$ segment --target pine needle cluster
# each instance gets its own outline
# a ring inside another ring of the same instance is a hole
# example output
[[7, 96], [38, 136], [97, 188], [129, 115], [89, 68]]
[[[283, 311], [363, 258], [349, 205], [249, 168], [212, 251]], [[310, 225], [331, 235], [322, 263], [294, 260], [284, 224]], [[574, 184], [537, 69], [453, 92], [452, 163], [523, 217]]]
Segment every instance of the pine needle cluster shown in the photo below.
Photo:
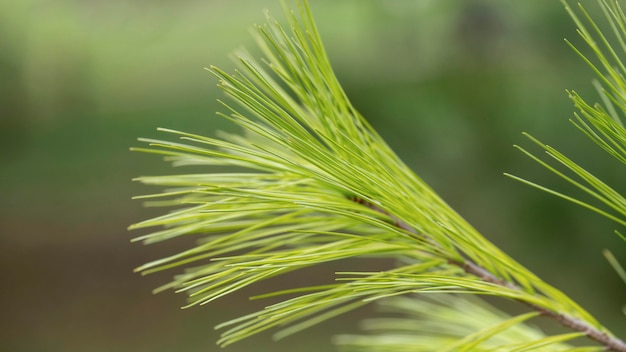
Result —
[[[188, 307], [207, 304], [251, 285], [317, 265], [360, 257], [390, 258], [397, 264], [393, 269], [373, 272], [339, 272], [324, 285], [294, 288], [261, 296], [283, 298], [263, 309], [217, 326], [225, 330], [217, 344], [225, 346], [268, 329], [276, 329], [275, 338], [281, 338], [375, 301], [390, 310], [405, 313], [407, 318], [370, 320], [364, 324], [369, 336], [338, 336], [337, 345], [346, 351], [600, 351], [606, 348], [626, 352], [626, 345], [607, 331], [595, 318], [563, 293], [549, 285], [489, 242], [439, 197], [424, 181], [406, 166], [351, 104], [331, 68], [307, 1], [296, 1], [295, 11], [283, 3], [288, 23], [284, 26], [267, 14], [267, 23], [254, 29], [265, 59], [259, 61], [244, 51], [237, 53], [238, 70], [231, 74], [215, 67], [209, 68], [230, 100], [221, 102], [226, 112], [220, 115], [242, 128], [243, 134], [222, 134], [218, 139], [167, 129], [160, 130], [178, 139], [140, 139], [148, 145], [134, 150], [162, 155], [174, 166], [206, 166], [208, 173], [141, 177], [137, 181], [165, 188], [161, 193], [137, 197], [148, 205], [174, 208], [167, 214], [132, 225], [132, 229], [152, 228], [152, 232], [134, 239], [149, 244], [181, 237], [197, 237], [197, 244], [189, 249], [146, 264], [135, 270], [144, 274], [182, 268], [172, 281], [155, 291], [172, 290], [188, 293]], [[575, 121], [576, 125], [624, 164], [626, 137], [616, 110], [587, 105], [575, 92], [570, 93], [581, 114]], [[582, 183], [560, 173], [566, 179], [595, 196], [616, 213], [593, 209], [625, 225], [626, 205], [623, 197], [555, 150], [538, 142], [554, 158], [582, 179]], [[600, 61], [609, 72], [601, 93], [610, 106], [624, 107], [624, 66], [615, 67], [608, 59]], [[510, 317], [478, 299], [480, 295], [501, 297], [524, 303], [529, 312]], [[550, 337], [524, 323], [538, 315], [550, 316], [573, 331]], [[624, 38], [624, 16], [619, 7], [601, 3], [620, 37]], [[574, 348], [564, 343], [586, 335], [600, 344]], [[590, 45], [596, 44], [575, 16], [578, 26]], [[527, 152], [552, 171], [558, 171]]]

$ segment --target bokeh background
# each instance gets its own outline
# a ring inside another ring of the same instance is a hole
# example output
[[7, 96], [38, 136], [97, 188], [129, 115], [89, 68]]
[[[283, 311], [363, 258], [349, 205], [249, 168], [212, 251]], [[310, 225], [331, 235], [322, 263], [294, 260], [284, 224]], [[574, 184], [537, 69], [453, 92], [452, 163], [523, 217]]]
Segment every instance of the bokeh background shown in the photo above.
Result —
[[[144, 209], [130, 196], [156, 191], [130, 181], [134, 176], [173, 173], [158, 157], [128, 152], [138, 136], [157, 137], [156, 126], [212, 135], [217, 129], [231, 129], [214, 114], [220, 94], [215, 79], [202, 68], [212, 64], [229, 70], [228, 54], [241, 46], [254, 47], [248, 31], [253, 23], [262, 23], [264, 7], [280, 18], [279, 0], [86, 1], [7, 0], [0, 3], [0, 351], [217, 351], [215, 324], [257, 309], [261, 303], [248, 301], [243, 293], [201, 308], [180, 311], [185, 297], [169, 293], [152, 296], [150, 290], [168, 279], [169, 274], [142, 277], [131, 272], [134, 267], [182, 248], [177, 242], [148, 247], [131, 243], [127, 225], [158, 214], [155, 209]], [[611, 233], [616, 225], [582, 209], [501, 176], [505, 170], [556, 188], [563, 184], [513, 149], [514, 142], [530, 146], [520, 134], [524, 130], [563, 150], [624, 192], [623, 172], [568, 123], [573, 111], [564, 89], [574, 89], [595, 101], [591, 72], [563, 41], [564, 36], [579, 44], [573, 25], [559, 1], [433, 0], [312, 0], [312, 7], [334, 67], [350, 98], [405, 161], [483, 234], [549, 282], [567, 292], [618, 334], [626, 335], [623, 312], [626, 288], [601, 255], [602, 248], [610, 248], [626, 264], [625, 246]], [[225, 351], [331, 351], [330, 335], [355, 331], [358, 319], [370, 313], [364, 309], [274, 344], [268, 333], [229, 347]], [[327, 268], [305, 274], [318, 280], [332, 271]], [[598, 13], [595, 2], [583, 1], [592, 13]], [[345, 265], [367, 266], [372, 264], [358, 262]], [[300, 276], [297, 283], [305, 283], [308, 276]]]

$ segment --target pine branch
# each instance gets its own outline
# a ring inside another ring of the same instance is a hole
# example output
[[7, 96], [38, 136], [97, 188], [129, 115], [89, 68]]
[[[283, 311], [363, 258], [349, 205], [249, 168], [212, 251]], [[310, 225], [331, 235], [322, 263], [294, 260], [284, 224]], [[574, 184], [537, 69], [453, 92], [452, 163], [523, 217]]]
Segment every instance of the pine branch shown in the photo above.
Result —
[[[626, 343], [616, 337], [611, 336], [591, 325], [572, 316], [548, 309], [523, 300], [517, 300], [527, 305], [538, 312], [542, 315], [556, 320], [564, 326], [576, 331], [580, 332], [591, 339], [596, 341], [605, 346], [610, 350], [620, 352], [626, 352]], [[461, 268], [467, 273], [475, 276], [486, 282], [505, 287], [509, 289], [517, 290], [521, 290], [515, 283], [503, 280], [497, 277], [491, 272], [469, 260], [466, 259], [462, 261], [450, 260], [450, 263]], [[425, 235], [419, 234], [413, 229], [406, 224], [390, 215], [382, 209], [370, 203], [360, 200], [354, 200], [364, 205], [391, 218], [395, 226], [411, 232], [419, 236], [426, 237]]]
[[[571, 121], [574, 125], [608, 154], [616, 159], [622, 166], [626, 165], [626, 130], [622, 121], [626, 108], [626, 79], [626, 66], [615, 48], [582, 5], [578, 6], [587, 25], [566, 2], [561, 0], [577, 27], [579, 34], [594, 56], [594, 61], [584, 54], [571, 42], [566, 41], [571, 48], [582, 58], [597, 76], [598, 82], [593, 82], [604, 105], [587, 103], [580, 95], [573, 91], [568, 91], [569, 96], [575, 106], [579, 111]], [[515, 147], [566, 182], [571, 184], [597, 201], [598, 205], [570, 196], [516, 176], [504, 174], [514, 179], [536, 188], [547, 192], [597, 213], [621, 225], [626, 227], [626, 198], [617, 191], [568, 157], [554, 148], [525, 133], [530, 140], [544, 150], [549, 159], [545, 161], [520, 146]], [[622, 49], [622, 54], [626, 53], [626, 17], [618, 1], [597, 0], [603, 12], [607, 23], [613, 32], [618, 49]]]
[[[491, 352], [497, 351], [506, 352], [516, 351], [569, 352], [599, 352], [607, 349], [600, 346], [573, 347], [562, 343], [582, 335], [582, 333], [569, 333], [547, 337], [539, 330], [525, 323], [541, 313], [531, 312], [512, 317], [500, 311], [471, 295], [453, 295], [439, 294], [420, 297], [395, 297], [381, 302], [376, 306], [381, 313], [393, 313], [393, 316], [372, 318], [363, 321], [362, 326], [368, 335], [340, 335], [335, 340], [341, 351], [348, 352], [399, 352], [454, 351]], [[468, 315], [472, 319], [463, 319]]]
[[[221, 115], [243, 128], [247, 135], [224, 135], [214, 138], [170, 130], [160, 130], [180, 137], [178, 142], [143, 139], [150, 147], [134, 149], [162, 155], [175, 166], [226, 166], [235, 170], [221, 173], [142, 177], [136, 179], [146, 184], [167, 187], [162, 194], [142, 196], [150, 206], [179, 207], [174, 212], [130, 226], [134, 229], [157, 227], [161, 229], [135, 239], [149, 244], [185, 236], [204, 236], [194, 247], [135, 269], [145, 274], [182, 267], [188, 268], [156, 291], [170, 289], [188, 293], [190, 301], [186, 307], [207, 304], [227, 295], [268, 279], [324, 263], [358, 257], [401, 258], [396, 268], [384, 271], [340, 273], [335, 283], [266, 294], [275, 297], [292, 296], [262, 310], [220, 325], [227, 328], [218, 344], [227, 345], [271, 328], [284, 327], [275, 336], [284, 337], [371, 302], [408, 293], [464, 293], [496, 296], [521, 302], [579, 332], [508, 343], [511, 350], [553, 345], [584, 335], [604, 343], [606, 347], [622, 352], [624, 343], [613, 337], [586, 311], [563, 293], [547, 284], [488, 241], [451, 208], [422, 180], [405, 165], [350, 103], [333, 72], [306, 1], [301, 1], [298, 14], [286, 9], [289, 32], [268, 15], [268, 24], [257, 28], [258, 41], [266, 57], [264, 66], [242, 51], [238, 57], [239, 69], [233, 75], [214, 67], [210, 70], [220, 81], [220, 86], [235, 103], [222, 103], [230, 113]], [[497, 329], [475, 332], [485, 338], [509, 325], [504, 321]], [[509, 320], [513, 326], [532, 316]], [[612, 204], [619, 199], [614, 197], [606, 201]]]
[[[612, 336], [581, 320], [563, 313], [553, 311], [540, 306], [535, 305], [531, 303], [522, 301], [533, 309], [540, 313], [544, 316], [549, 317], [559, 322], [564, 326], [576, 331], [582, 332], [591, 339], [596, 341], [605, 346], [610, 350], [620, 352], [626, 352], [626, 343], [616, 337]], [[462, 267], [468, 273], [476, 276], [487, 282], [504, 286], [510, 288], [517, 289], [515, 285], [509, 282], [504, 282], [482, 268], [471, 262], [467, 261], [463, 263], [453, 263]]]

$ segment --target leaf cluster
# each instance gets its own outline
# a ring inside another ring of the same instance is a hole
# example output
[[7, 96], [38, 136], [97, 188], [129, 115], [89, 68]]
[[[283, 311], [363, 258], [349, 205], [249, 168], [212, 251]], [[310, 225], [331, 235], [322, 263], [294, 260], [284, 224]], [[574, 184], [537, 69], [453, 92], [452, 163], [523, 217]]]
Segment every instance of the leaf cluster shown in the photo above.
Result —
[[[296, 12], [284, 3], [287, 25], [283, 26], [268, 14], [266, 24], [256, 27], [255, 35], [265, 58], [259, 62], [243, 50], [236, 55], [237, 69], [232, 75], [214, 66], [210, 70], [230, 100], [221, 104], [228, 113], [219, 114], [242, 128], [243, 135], [223, 134], [214, 138], [160, 128], [179, 140], [140, 139], [148, 145], [134, 150], [161, 155], [175, 167], [204, 166], [211, 172], [139, 177], [136, 181], [164, 188], [161, 193], [139, 196], [149, 206], [174, 208], [164, 215], [135, 224], [131, 229], [152, 229], [135, 240], [150, 244], [190, 236], [197, 238], [197, 245], [135, 269], [143, 274], [183, 268], [172, 280], [155, 291], [171, 289], [189, 294], [188, 307], [207, 304], [249, 286], [319, 264], [359, 257], [392, 258], [397, 264], [393, 269], [374, 272], [340, 272], [325, 285], [302, 287], [262, 295], [254, 298], [279, 297], [278, 303], [217, 326], [226, 329], [218, 343], [224, 346], [269, 329], [280, 328], [274, 337], [281, 338], [374, 301], [388, 302], [389, 307], [415, 313], [419, 324], [406, 324], [406, 331], [413, 335], [411, 351], [420, 351], [418, 336], [443, 350], [510, 351], [542, 350], [595, 351], [596, 347], [574, 349], [561, 343], [585, 335], [584, 331], [548, 337], [522, 324], [537, 315], [548, 315], [610, 337], [607, 331], [586, 311], [561, 292], [546, 283], [490, 243], [451, 208], [397, 156], [350, 103], [333, 72], [306, 1], [297, 1]], [[405, 351], [403, 338], [386, 333], [403, 321], [380, 321], [370, 324], [371, 330], [386, 332], [370, 341], [341, 337], [338, 342], [350, 351]], [[510, 318], [475, 300], [459, 297], [459, 293], [495, 296], [522, 302], [535, 311]], [[396, 296], [414, 294], [439, 294], [425, 301], [401, 299]], [[459, 305], [476, 314], [460, 314]], [[447, 326], [437, 332], [431, 331], [434, 326]]]
[[[626, 67], [619, 54], [626, 54], [626, 16], [617, 1], [609, 3], [605, 0], [599, 0], [598, 2], [615, 39], [610, 41], [586, 10], [579, 4], [579, 9], [588, 25], [563, 1], [566, 9], [578, 27], [578, 33], [597, 60], [593, 61], [569, 41], [566, 41], [573, 49], [590, 67], [600, 80], [593, 83], [600, 96], [602, 103], [588, 104], [576, 91], [568, 91], [569, 96], [578, 111], [570, 121], [590, 139], [616, 160], [622, 168], [626, 163], [626, 130], [622, 121], [626, 112]], [[593, 200], [593, 203], [548, 188], [518, 177], [507, 174], [508, 176], [589, 209], [612, 220], [621, 226], [626, 226], [626, 197], [580, 165], [555, 148], [543, 143], [529, 134], [524, 134], [533, 142], [545, 151], [549, 160], [544, 160], [535, 154], [519, 146], [517, 148], [563, 180], [579, 189]], [[626, 241], [625, 237], [616, 230], [616, 234]]]

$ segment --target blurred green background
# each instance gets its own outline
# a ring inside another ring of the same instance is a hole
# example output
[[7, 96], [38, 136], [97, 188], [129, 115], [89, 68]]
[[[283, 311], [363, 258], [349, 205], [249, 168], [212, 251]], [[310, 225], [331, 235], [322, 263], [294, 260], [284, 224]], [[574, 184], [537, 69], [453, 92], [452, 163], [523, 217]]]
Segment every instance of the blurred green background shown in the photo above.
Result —
[[[133, 267], [180, 249], [185, 243], [169, 243], [148, 247], [131, 243], [127, 225], [158, 214], [158, 210], [143, 208], [129, 197], [155, 191], [129, 181], [136, 176], [176, 172], [156, 157], [128, 152], [138, 136], [155, 137], [158, 126], [211, 135], [215, 130], [231, 128], [214, 115], [220, 94], [214, 78], [202, 69], [212, 64], [229, 70], [228, 54], [241, 46], [254, 48], [248, 31], [253, 23], [262, 23], [264, 7], [281, 19], [279, 0], [89, 1], [67, 0], [10, 0], [0, 2], [0, 165], [0, 275], [0, 349], [6, 351], [217, 351], [215, 324], [259, 308], [263, 302], [248, 302], [244, 293], [201, 308], [179, 311], [185, 297], [168, 293], [152, 296], [150, 290], [168, 279], [168, 274], [144, 277], [132, 273]], [[312, 7], [335, 69], [353, 103], [368, 118], [405, 161], [483, 234], [549, 282], [564, 290], [622, 337], [626, 334], [622, 311], [626, 289], [599, 252], [608, 246], [626, 264], [625, 246], [611, 233], [615, 226], [607, 220], [503, 177], [504, 170], [559, 188], [561, 183], [510, 147], [515, 143], [526, 143], [520, 132], [526, 131], [559, 148], [624, 192], [623, 172], [569, 124], [573, 109], [564, 91], [573, 88], [595, 101], [596, 94], [590, 88], [591, 72], [563, 41], [565, 36], [579, 43], [574, 27], [558, 1], [398, 0], [312, 0]], [[357, 320], [370, 312], [364, 309], [274, 344], [268, 334], [231, 346], [225, 351], [331, 351], [331, 334], [355, 331]], [[334, 268], [323, 268], [298, 277], [298, 284], [324, 279]], [[597, 14], [594, 1], [582, 2]], [[372, 266], [364, 262], [352, 262], [349, 266]]]

